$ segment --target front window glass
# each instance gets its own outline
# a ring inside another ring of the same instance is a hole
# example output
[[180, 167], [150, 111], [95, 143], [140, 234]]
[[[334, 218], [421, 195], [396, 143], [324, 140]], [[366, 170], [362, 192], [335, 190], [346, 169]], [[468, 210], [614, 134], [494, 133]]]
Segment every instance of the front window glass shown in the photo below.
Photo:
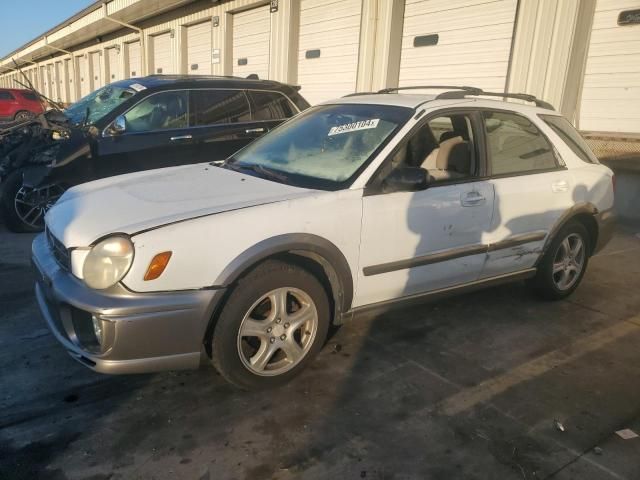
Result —
[[126, 122], [126, 131], [134, 133], [172, 129], [184, 128], [188, 127], [188, 92], [184, 91], [168, 91], [160, 93], [153, 94], [133, 107], [124, 115]]
[[72, 124], [92, 124], [98, 121], [135, 94], [134, 90], [128, 88], [109, 85], [89, 94], [67, 108], [64, 112]]
[[312, 184], [319, 188], [338, 188], [353, 178], [373, 155], [409, 117], [414, 110], [402, 107], [373, 105], [345, 104], [341, 105], [323, 105], [309, 110], [248, 146], [230, 160], [231, 167], [276, 172], [286, 181], [293, 183], [299, 178], [301, 184]]

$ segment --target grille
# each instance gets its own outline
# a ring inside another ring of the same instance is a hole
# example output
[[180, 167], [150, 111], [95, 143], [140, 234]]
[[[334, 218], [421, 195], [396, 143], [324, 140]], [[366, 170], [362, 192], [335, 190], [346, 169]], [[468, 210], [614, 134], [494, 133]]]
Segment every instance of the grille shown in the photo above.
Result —
[[56, 260], [60, 266], [67, 270], [70, 270], [70, 256], [69, 252], [61, 242], [51, 233], [49, 229], [46, 229], [46, 238]]

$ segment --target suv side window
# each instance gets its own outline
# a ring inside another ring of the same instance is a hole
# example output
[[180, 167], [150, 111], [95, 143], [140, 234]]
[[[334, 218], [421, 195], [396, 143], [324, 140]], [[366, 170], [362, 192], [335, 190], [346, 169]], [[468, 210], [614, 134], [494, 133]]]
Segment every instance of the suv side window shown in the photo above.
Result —
[[192, 117], [191, 124], [195, 126], [249, 122], [251, 119], [249, 104], [245, 92], [241, 90], [215, 90], [195, 90], [191, 91], [191, 112]]
[[188, 127], [188, 99], [189, 95], [187, 91], [167, 91], [151, 95], [130, 109], [124, 116], [126, 120], [126, 131], [135, 133], [156, 131], [160, 130], [184, 128]]
[[14, 100], [14, 98], [12, 94], [10, 92], [6, 91], [0, 91], [0, 100]]
[[282, 93], [275, 92], [248, 91], [251, 103], [253, 115], [253, 120], [257, 121], [280, 120], [286, 119], [292, 117], [297, 113], [289, 100]]
[[27, 91], [28, 92], [22, 92], [21, 94], [26, 100], [33, 101], [39, 101], [38, 97], [35, 93]]
[[492, 175], [516, 174], [556, 168], [558, 164], [551, 145], [534, 124], [524, 116], [503, 112], [485, 111], [483, 115], [485, 123], [490, 170]]
[[478, 166], [478, 158], [471, 115], [467, 113], [448, 113], [432, 118], [420, 126], [408, 139], [403, 141], [400, 147], [383, 168], [379, 175], [383, 180], [395, 169], [401, 167], [419, 167], [427, 170], [430, 184], [464, 181], [477, 176]]
[[571, 124], [567, 119], [561, 116], [545, 115], [540, 115], [540, 118], [542, 118], [577, 156], [587, 163], [599, 163], [595, 155], [594, 155], [584, 139], [576, 129]]

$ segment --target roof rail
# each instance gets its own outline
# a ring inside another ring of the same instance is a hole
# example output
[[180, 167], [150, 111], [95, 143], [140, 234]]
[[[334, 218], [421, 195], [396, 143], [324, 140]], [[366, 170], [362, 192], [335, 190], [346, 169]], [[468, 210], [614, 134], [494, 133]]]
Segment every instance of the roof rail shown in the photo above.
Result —
[[[475, 87], [463, 86], [456, 86], [446, 85], [442, 86], [434, 85], [426, 85], [424, 86], [418, 86], [396, 87], [386, 88], [378, 91], [377, 94], [383, 94], [397, 92], [403, 90], [420, 90], [427, 89], [450, 90], [457, 90], [471, 93], [472, 94], [483, 91], [480, 89]], [[454, 93], [459, 93], [457, 92], [451, 92]]]
[[518, 93], [509, 93], [487, 92], [480, 89], [475, 89], [478, 90], [474, 92], [464, 91], [447, 91], [436, 96], [436, 99], [462, 99], [469, 95], [476, 96], [485, 96], [507, 98], [517, 99], [533, 103], [538, 107], [550, 110], [556, 110], [550, 103], [539, 99], [533, 95]]

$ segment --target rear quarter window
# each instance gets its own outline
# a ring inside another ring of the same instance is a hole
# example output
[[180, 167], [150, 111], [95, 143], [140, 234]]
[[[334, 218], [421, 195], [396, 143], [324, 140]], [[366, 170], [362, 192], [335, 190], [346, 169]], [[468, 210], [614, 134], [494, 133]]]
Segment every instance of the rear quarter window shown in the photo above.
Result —
[[38, 101], [38, 99], [37, 95], [32, 92], [25, 92], [21, 93], [22, 97], [30, 101]]
[[564, 142], [580, 159], [588, 163], [599, 163], [597, 158], [593, 153], [582, 136], [580, 134], [567, 119], [561, 116], [549, 115], [540, 115], [540, 117]]
[[294, 107], [286, 96], [278, 92], [249, 91], [248, 93], [251, 103], [253, 115], [253, 120], [258, 121], [281, 120], [289, 118], [293, 116], [297, 113]]

